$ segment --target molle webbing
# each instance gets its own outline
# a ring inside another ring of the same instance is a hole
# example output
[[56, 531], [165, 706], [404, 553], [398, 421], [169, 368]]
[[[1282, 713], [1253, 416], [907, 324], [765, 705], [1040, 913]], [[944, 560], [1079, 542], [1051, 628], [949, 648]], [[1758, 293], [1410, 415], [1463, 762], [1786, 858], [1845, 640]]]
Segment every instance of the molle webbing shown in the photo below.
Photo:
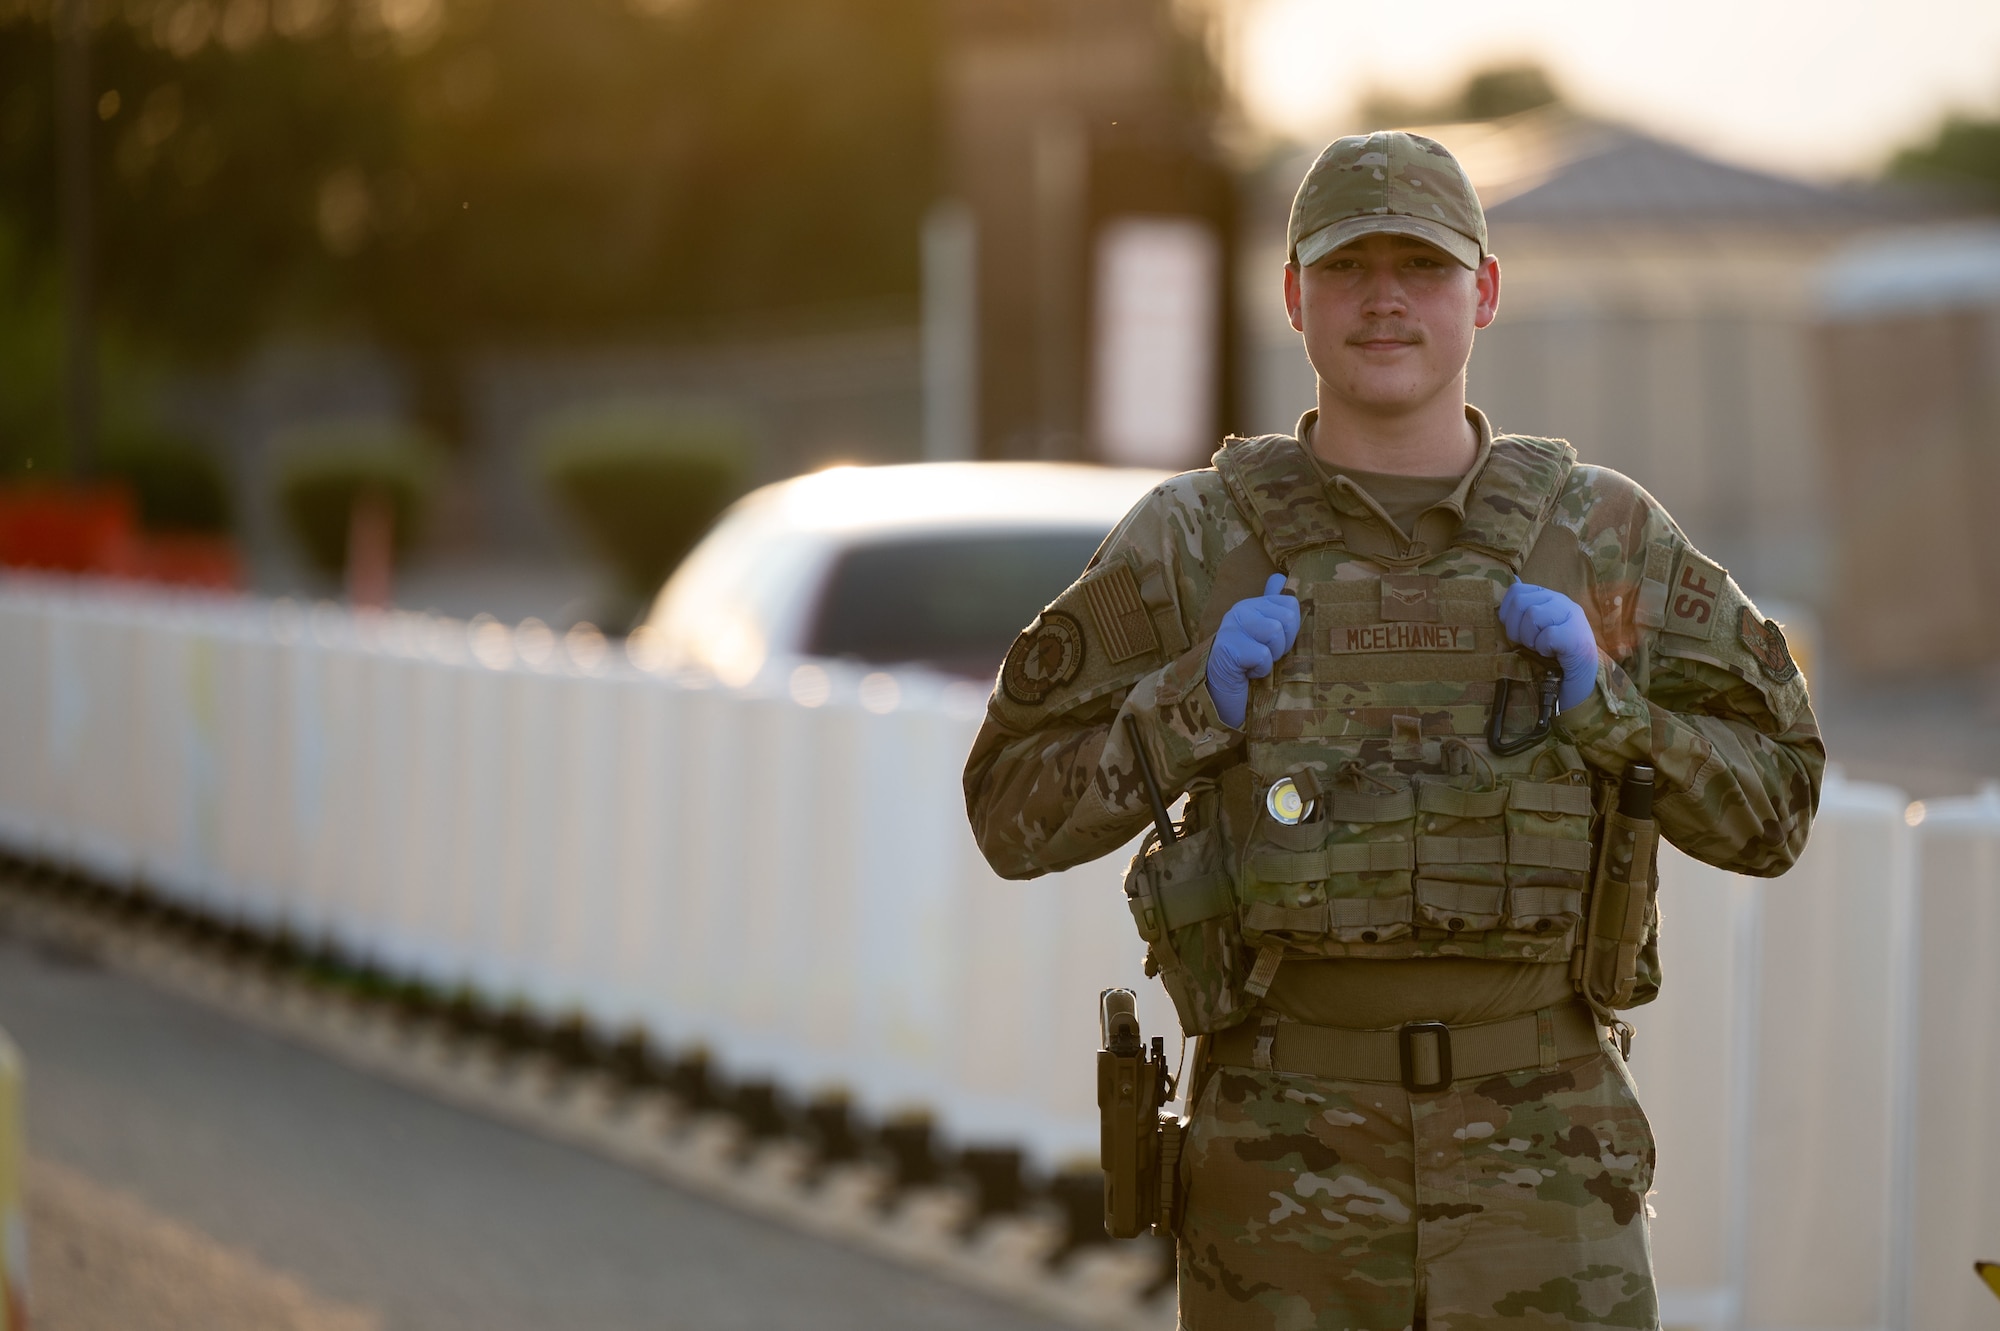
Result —
[[[1290, 435], [1266, 435], [1254, 439], [1233, 441], [1215, 455], [1214, 466], [1277, 568], [1289, 573], [1292, 560], [1303, 551], [1340, 542], [1342, 530], [1318, 470], [1300, 442]], [[1518, 573], [1546, 521], [1575, 461], [1574, 451], [1566, 442], [1512, 435], [1494, 438], [1484, 466], [1467, 497], [1465, 517], [1452, 544], [1488, 554]]]
[[1320, 707], [1280, 708], [1250, 716], [1245, 731], [1255, 741], [1279, 741], [1306, 738], [1333, 740], [1391, 736], [1399, 731], [1398, 721], [1411, 721], [1414, 733], [1430, 738], [1483, 735], [1488, 721], [1489, 690], [1482, 700], [1467, 704], [1433, 707], [1393, 705], [1334, 708], [1340, 721], [1329, 721]]
[[1465, 517], [1452, 544], [1478, 551], [1496, 558], [1517, 573], [1529, 555], [1575, 462], [1575, 450], [1565, 441], [1508, 435], [1495, 438], [1486, 464], [1467, 497]]
[[[1382, 617], [1385, 585], [1393, 592], [1398, 581], [1369, 577], [1309, 582], [1302, 594], [1313, 602], [1318, 613], [1333, 616], [1327, 623], [1371, 623]], [[1447, 623], [1474, 624], [1489, 621], [1504, 589], [1497, 583], [1480, 577], [1436, 578], [1422, 591], [1425, 599], [1437, 602], [1437, 620]]]
[[1254, 855], [1249, 867], [1261, 882], [1318, 883], [1337, 874], [1407, 871], [1423, 865], [1507, 864], [1588, 872], [1592, 849], [1587, 841], [1512, 832], [1505, 836], [1468, 837], [1420, 836], [1413, 841], [1344, 842], [1309, 851], [1265, 850]]
[[1507, 838], [1503, 836], [1486, 836], [1470, 837], [1425, 835], [1417, 838], [1417, 862], [1425, 864], [1497, 864], [1506, 862], [1508, 853]]
[[1246, 927], [1267, 932], [1285, 932], [1322, 933], [1334, 929], [1375, 928], [1411, 924], [1414, 919], [1414, 901], [1408, 894], [1394, 896], [1357, 898], [1338, 898], [1303, 906], [1285, 906], [1262, 902], [1247, 903], [1241, 917]]
[[1649, 545], [1634, 612], [1634, 622], [1641, 627], [1657, 629], [1665, 625], [1674, 550], [1670, 542], [1658, 539]]
[[1335, 790], [1320, 797], [1325, 801], [1323, 817], [1329, 821], [1351, 823], [1394, 822], [1412, 817], [1416, 809], [1414, 792], [1407, 790], [1376, 792], [1348, 790]]
[[1579, 888], [1541, 887], [1516, 887], [1511, 890], [1513, 907], [1516, 914], [1525, 917], [1548, 917], [1579, 914], [1582, 907], [1583, 891]]
[[[1267, 434], [1252, 440], [1237, 440], [1216, 455], [1216, 470], [1277, 568], [1292, 573], [1292, 561], [1301, 552], [1340, 543], [1340, 521], [1326, 495], [1326, 486], [1303, 445], [1287, 434]], [[1466, 517], [1451, 544], [1492, 556], [1519, 574], [1576, 462], [1576, 451], [1561, 440], [1539, 440], [1515, 433], [1497, 437], [1466, 499]]]
[[1163, 883], [1158, 890], [1158, 900], [1164, 919], [1160, 922], [1166, 930], [1177, 930], [1234, 911], [1235, 902], [1227, 876], [1223, 874], [1211, 874], [1191, 879]]
[[1318, 470], [1297, 439], [1276, 433], [1248, 440], [1231, 440], [1212, 460], [1233, 498], [1279, 569], [1288, 572], [1291, 559], [1304, 550], [1338, 543], [1342, 533]]
[[1337, 844], [1310, 851], [1261, 851], [1252, 858], [1251, 869], [1262, 881], [1306, 883], [1322, 881], [1336, 874], [1349, 873], [1407, 871], [1416, 865], [1416, 847], [1410, 841], [1369, 841]]
[[1549, 782], [1515, 781], [1511, 785], [1508, 807], [1515, 810], [1550, 814], [1589, 815], [1593, 808], [1590, 788], [1585, 785]]
[[1422, 865], [1510, 864], [1531, 867], [1556, 868], [1588, 872], [1591, 861], [1590, 845], [1587, 841], [1510, 831], [1507, 835], [1461, 837], [1420, 835], [1416, 840], [1415, 862]]
[[1420, 811], [1460, 818], [1498, 818], [1509, 805], [1509, 793], [1505, 788], [1481, 791], [1471, 791], [1427, 782], [1417, 788], [1417, 806]]
[[1592, 865], [1591, 845], [1587, 841], [1514, 832], [1508, 835], [1507, 862], [1516, 865], [1551, 868], [1587, 873]]
[[1419, 878], [1415, 887], [1415, 894], [1419, 902], [1430, 911], [1477, 917], [1497, 917], [1502, 911], [1507, 891], [1503, 884], [1465, 883], [1426, 878]]
[[[1529, 684], [1537, 678], [1523, 657], [1507, 648], [1496, 629], [1460, 630], [1473, 641], [1470, 650], [1447, 650], [1399, 652], [1317, 652], [1312, 659], [1312, 679], [1319, 683], [1427, 683], [1488, 684], [1502, 678]], [[1324, 637], [1344, 632], [1337, 628], [1321, 631]], [[1481, 700], [1490, 700], [1490, 690]]]

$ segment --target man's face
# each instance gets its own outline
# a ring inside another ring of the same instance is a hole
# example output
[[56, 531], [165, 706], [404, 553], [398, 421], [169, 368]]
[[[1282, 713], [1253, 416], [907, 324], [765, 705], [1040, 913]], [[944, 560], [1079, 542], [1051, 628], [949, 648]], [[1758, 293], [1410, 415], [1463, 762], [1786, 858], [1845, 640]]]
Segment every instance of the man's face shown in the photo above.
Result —
[[1285, 293], [1292, 326], [1304, 335], [1305, 348], [1318, 377], [1335, 399], [1364, 412], [1392, 416], [1420, 407], [1451, 386], [1467, 364], [1475, 330], [1490, 325], [1498, 308], [1499, 275], [1498, 261], [1488, 256], [1477, 271], [1467, 270], [1438, 248], [1411, 237], [1375, 233], [1348, 244], [1303, 270], [1294, 264], [1286, 267]]

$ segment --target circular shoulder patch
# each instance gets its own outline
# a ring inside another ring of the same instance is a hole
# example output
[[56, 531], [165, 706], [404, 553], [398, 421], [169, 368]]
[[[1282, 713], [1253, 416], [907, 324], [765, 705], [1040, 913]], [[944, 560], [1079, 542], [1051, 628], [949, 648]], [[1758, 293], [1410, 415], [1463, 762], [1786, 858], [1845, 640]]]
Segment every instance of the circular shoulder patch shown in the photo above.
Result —
[[1001, 672], [1002, 688], [1010, 699], [1024, 705], [1037, 705], [1054, 689], [1074, 678], [1083, 664], [1085, 653], [1084, 637], [1078, 621], [1068, 614], [1054, 611], [1044, 613], [1036, 623], [1018, 637], [1007, 656]]
[[1744, 646], [1757, 661], [1762, 672], [1774, 682], [1785, 683], [1798, 674], [1798, 668], [1790, 653], [1781, 628], [1774, 620], [1760, 618], [1747, 606], [1741, 610], [1739, 637]]

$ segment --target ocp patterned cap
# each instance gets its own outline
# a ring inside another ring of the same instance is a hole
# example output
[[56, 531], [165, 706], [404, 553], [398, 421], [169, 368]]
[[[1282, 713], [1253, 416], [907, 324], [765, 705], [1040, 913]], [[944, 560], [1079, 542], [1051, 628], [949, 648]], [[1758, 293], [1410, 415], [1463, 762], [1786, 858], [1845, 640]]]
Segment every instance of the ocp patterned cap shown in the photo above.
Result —
[[1488, 235], [1482, 206], [1464, 170], [1450, 152], [1434, 140], [1402, 131], [1382, 131], [1337, 139], [1325, 149], [1307, 173], [1293, 202], [1289, 227], [1289, 257], [1305, 267], [1364, 235], [1383, 233], [1406, 235], [1432, 243], [1469, 269], [1476, 269], [1487, 252]]

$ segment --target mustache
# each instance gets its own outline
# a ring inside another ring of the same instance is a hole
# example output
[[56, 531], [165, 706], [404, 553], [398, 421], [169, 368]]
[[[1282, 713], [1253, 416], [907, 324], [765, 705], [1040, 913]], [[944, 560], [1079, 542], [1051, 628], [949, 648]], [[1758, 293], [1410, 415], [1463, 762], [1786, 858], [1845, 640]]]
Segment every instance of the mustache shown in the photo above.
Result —
[[1414, 344], [1420, 344], [1425, 340], [1421, 330], [1396, 322], [1370, 324], [1345, 338], [1348, 345], [1356, 345], [1377, 341], [1396, 341]]

